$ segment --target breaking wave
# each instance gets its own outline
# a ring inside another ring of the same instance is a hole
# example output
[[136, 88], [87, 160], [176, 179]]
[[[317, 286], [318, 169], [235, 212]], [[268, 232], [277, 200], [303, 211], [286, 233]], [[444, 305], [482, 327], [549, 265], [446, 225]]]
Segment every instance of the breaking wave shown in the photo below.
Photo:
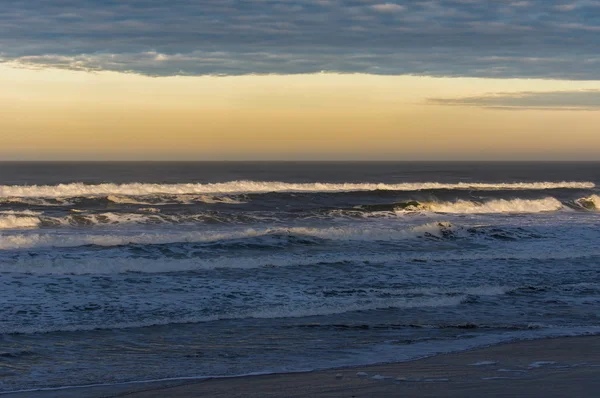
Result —
[[23, 216], [37, 216], [42, 214], [44, 213], [40, 212], [29, 210], [3, 210], [5, 211], [0, 211], [0, 215], [4, 215]]
[[429, 223], [424, 225], [403, 229], [393, 229], [343, 228], [339, 227], [323, 228], [305, 228], [301, 227], [285, 228], [248, 229], [223, 233], [211, 231], [203, 232], [198, 231], [182, 232], [150, 232], [134, 234], [61, 234], [41, 233], [15, 234], [3, 236], [0, 242], [0, 250], [64, 247], [74, 247], [91, 245], [109, 247], [135, 244], [144, 245], [152, 245], [182, 243], [206, 243], [263, 237], [289, 236], [322, 239], [339, 240], [382, 241], [412, 239], [422, 236], [443, 237], [451, 233], [452, 225], [448, 223]]
[[548, 198], [537, 200], [527, 200], [521, 199], [505, 200], [503, 199], [484, 202], [477, 202], [461, 200], [454, 202], [433, 202], [420, 204], [416, 206], [410, 206], [403, 209], [403, 211], [418, 210], [422, 210], [440, 213], [480, 214], [491, 213], [533, 213], [557, 211], [563, 208], [563, 204], [558, 200], [549, 196]]
[[0, 230], [9, 229], [24, 229], [37, 228], [41, 222], [39, 218], [35, 217], [25, 216], [26, 217], [9, 214], [10, 215], [0, 215]]
[[[113, 212], [95, 213], [82, 210], [72, 209], [70, 214], [61, 217], [44, 215], [43, 213], [29, 210], [14, 210], [0, 211], [0, 230], [57, 227], [82, 227], [173, 224], [171, 225], [200, 223], [209, 224], [240, 224], [281, 221], [275, 213], [249, 213], [204, 211], [193, 213], [162, 213], [160, 209], [153, 207], [136, 208], [136, 212]], [[553, 197], [541, 199], [499, 199], [481, 202], [465, 200], [459, 200], [452, 202], [440, 202], [432, 201], [424, 202], [412, 201], [387, 204], [365, 205], [350, 209], [338, 209], [317, 213], [311, 211], [294, 213], [285, 216], [300, 219], [307, 219], [324, 215], [331, 218], [395, 216], [415, 212], [425, 212], [455, 214], [501, 214], [554, 212], [565, 209], [594, 211], [600, 209], [600, 197], [594, 195], [564, 203]], [[119, 203], [131, 203], [142, 204], [142, 202], [125, 200]], [[226, 198], [224, 203], [237, 203], [234, 199]]]
[[526, 182], [504, 183], [447, 183], [431, 182], [391, 184], [383, 183], [294, 183], [259, 181], [234, 181], [221, 183], [156, 184], [133, 183], [127, 184], [104, 184], [90, 185], [81, 183], [61, 184], [52, 186], [48, 185], [19, 186], [15, 185], [6, 186], [0, 186], [0, 197], [5, 198], [17, 197], [22, 198], [30, 197], [37, 198], [61, 198], [93, 196], [111, 196], [118, 201], [124, 200], [118, 196], [144, 196], [160, 194], [180, 195], [193, 194], [232, 194], [282, 192], [341, 192], [387, 190], [396, 191], [411, 191], [441, 189], [454, 190], [533, 190], [556, 189], [587, 189], [594, 188], [595, 184], [591, 182]]
[[277, 221], [276, 217], [271, 217], [267, 215], [211, 212], [172, 214], [162, 214], [158, 208], [139, 208], [137, 213], [106, 212], [102, 213], [89, 213], [84, 211], [72, 210], [72, 214], [60, 217], [49, 216], [34, 212], [26, 212], [0, 213], [0, 230], [13, 229], [26, 229], [70, 227], [113, 227], [138, 225], [142, 226], [165, 225], [220, 224], [245, 224], [266, 221]]
[[162, 195], [156, 194], [151, 195], [131, 196], [120, 195], [109, 195], [105, 198], [110, 202], [118, 204], [149, 205], [185, 204], [201, 203], [212, 204], [242, 204], [247, 202], [242, 200], [226, 196], [197, 195], [193, 194]]
[[591, 195], [590, 197], [582, 198], [577, 200], [576, 203], [580, 206], [589, 210], [600, 210], [600, 196], [596, 195]]
[[332, 210], [328, 213], [333, 216], [379, 216], [420, 212], [444, 213], [453, 214], [501, 214], [554, 212], [561, 210], [600, 210], [600, 197], [593, 195], [592, 196], [564, 202], [552, 197], [548, 197], [541, 199], [498, 199], [485, 201], [460, 200], [449, 202], [439, 201], [411, 201], [388, 204], [364, 205], [352, 209], [340, 210]]

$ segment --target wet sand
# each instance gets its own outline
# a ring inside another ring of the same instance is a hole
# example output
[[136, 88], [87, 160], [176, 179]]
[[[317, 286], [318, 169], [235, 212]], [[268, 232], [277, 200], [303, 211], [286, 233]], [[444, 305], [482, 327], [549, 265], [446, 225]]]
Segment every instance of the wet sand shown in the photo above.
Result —
[[295, 397], [299, 398], [320, 397], [524, 397], [600, 397], [600, 336], [586, 336], [517, 342], [463, 352], [442, 355], [409, 362], [292, 374], [282, 374], [201, 380], [181, 380], [165, 382], [140, 383], [9, 394], [0, 396], [41, 398], [72, 397], [85, 398], [114, 397], [143, 398], [182, 397]]

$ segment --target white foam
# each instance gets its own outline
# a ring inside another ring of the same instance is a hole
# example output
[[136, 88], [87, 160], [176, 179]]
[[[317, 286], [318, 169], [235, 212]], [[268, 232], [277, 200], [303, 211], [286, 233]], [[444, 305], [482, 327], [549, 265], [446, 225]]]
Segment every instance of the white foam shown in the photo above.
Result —
[[161, 211], [161, 210], [157, 208], [149, 207], [147, 208], [141, 208], [138, 210], [143, 212], [150, 213], [154, 213], [154, 214], [162, 212]]
[[[136, 225], [161, 224], [189, 224], [203, 222], [211, 218], [210, 214], [162, 214], [159, 208], [148, 207], [139, 209], [140, 213], [117, 213], [113, 212], [97, 213], [89, 213], [84, 210], [71, 209], [72, 214], [61, 217], [42, 216], [41, 213], [29, 212], [31, 213], [21, 212], [15, 213], [15, 215], [34, 215], [39, 214], [40, 226], [65, 227], [77, 226], [96, 227], [108, 226], [112, 227]], [[227, 222], [226, 218], [222, 216], [221, 221]]]
[[138, 200], [128, 196], [108, 195], [106, 199], [114, 203], [121, 204], [135, 204], [146, 205], [150, 205], [153, 203], [150, 203], [143, 201]]
[[11, 229], [24, 229], [37, 228], [40, 223], [40, 219], [36, 217], [24, 216], [8, 215], [0, 216], [0, 230]]
[[151, 214], [127, 213], [119, 213], [105, 212], [107, 213], [91, 214], [84, 214], [70, 215], [63, 218], [44, 218], [50, 222], [65, 226], [86, 224], [92, 226], [123, 224], [145, 224], [158, 221], [162, 221], [167, 222], [176, 220], [163, 220], [163, 218]]
[[489, 360], [485, 360], [483, 361], [479, 361], [474, 363], [468, 364], [471, 366], [489, 366], [494, 365], [498, 363], [498, 361]]
[[[246, 203], [246, 202], [226, 196], [217, 196], [202, 195], [198, 196], [194, 196], [186, 200], [193, 202], [201, 202], [209, 204], [215, 204], [219, 203], [228, 204], [242, 204]], [[187, 195], [179, 195], [177, 198], [183, 201]]]
[[540, 368], [547, 365], [552, 365], [557, 363], [554, 361], [535, 361], [537, 362], [530, 363], [528, 366], [529, 370], [530, 369]]
[[536, 200], [515, 199], [509, 200], [494, 200], [480, 203], [469, 201], [461, 200], [454, 202], [429, 202], [417, 207], [410, 207], [400, 211], [404, 211], [424, 210], [441, 213], [470, 214], [509, 213], [534, 213], [555, 211], [559, 210], [563, 207], [561, 202], [554, 198], [548, 196], [548, 198]]
[[[86, 234], [64, 234], [42, 233], [16, 234], [4, 236], [0, 242], [0, 250], [5, 250], [58, 247], [74, 247], [87, 245], [110, 246], [118, 246], [130, 244], [202, 243], [279, 235], [295, 235], [316, 238], [339, 240], [384, 241], [410, 239], [429, 234], [439, 237], [442, 229], [451, 228], [449, 224], [430, 223], [406, 229], [393, 229], [339, 228], [335, 227], [327, 228], [284, 228], [248, 229], [229, 232], [200, 231], [178, 232], [152, 232], [132, 234], [121, 234], [117, 233], [105, 234], [90, 233]], [[125, 222], [124, 215], [119, 215], [112, 218], [111, 213], [103, 213], [108, 222]], [[39, 218], [32, 219], [22, 222], [21, 226], [33, 227], [39, 225]], [[130, 214], [130, 221], [135, 223], [145, 220], [146, 216], [139, 214]], [[8, 220], [7, 225], [12, 225]], [[16, 218], [15, 216], [6, 216]]]
[[394, 377], [379, 375], [379, 374], [372, 377], [371, 378], [372, 380], [381, 381], [388, 379], [390, 379]]
[[120, 195], [110, 194], [105, 198], [113, 203], [120, 204], [149, 205], [157, 206], [171, 204], [191, 204], [200, 202], [210, 204], [242, 204], [246, 202], [226, 196], [218, 196], [189, 194], [189, 193], [173, 195], [169, 193], [155, 193], [148, 195], [142, 195], [128, 196], [125, 194]]
[[286, 192], [338, 192], [388, 190], [411, 191], [429, 189], [486, 190], [532, 190], [555, 189], [579, 189], [594, 188], [595, 184], [590, 182], [544, 182], [492, 183], [450, 183], [428, 182], [390, 184], [384, 183], [294, 183], [259, 181], [231, 181], [233, 182], [201, 184], [196, 183], [180, 184], [149, 184], [141, 183], [119, 184], [103, 184], [89, 185], [81, 183], [62, 184], [51, 186], [47, 185], [17, 186], [0, 186], [0, 197], [39, 197], [48, 198], [115, 195], [116, 200], [123, 200], [118, 195], [133, 196], [140, 196], [160, 194], [170, 194], [174, 195], [189, 194], [218, 194], [249, 193]]
[[579, 205], [585, 208], [596, 210], [600, 210], [600, 196], [596, 195], [592, 195], [589, 197], [581, 198], [576, 201]]
[[4, 215], [25, 216], [38, 216], [43, 214], [44, 213], [40, 212], [29, 210], [3, 210], [5, 211], [0, 211], [0, 214]]
[[[112, 227], [138, 225], [175, 224], [191, 224], [202, 223], [212, 219], [211, 215], [207, 213], [187, 214], [162, 214], [159, 208], [148, 207], [139, 209], [140, 213], [117, 213], [113, 212], [97, 213], [89, 213], [84, 210], [71, 209], [71, 214], [61, 217], [44, 216], [40, 213], [28, 211], [21, 212], [7, 213], [7, 218], [19, 216], [38, 216], [38, 222], [30, 225], [31, 228], [36, 227], [69, 227], [76, 226], [97, 227], [108, 226]], [[218, 219], [223, 222], [227, 222], [227, 218], [223, 216]], [[3, 213], [0, 212], [0, 220]], [[2, 229], [2, 223], [0, 223], [0, 229]], [[258, 217], [253, 217], [258, 220]]]
[[61, 206], [72, 205], [72, 202], [71, 202], [65, 198], [53, 198], [53, 200], [49, 198], [37, 197], [4, 197], [0, 196], [0, 203], [13, 203], [29, 205], [38, 206], [50, 206], [48, 207], [57, 206]]

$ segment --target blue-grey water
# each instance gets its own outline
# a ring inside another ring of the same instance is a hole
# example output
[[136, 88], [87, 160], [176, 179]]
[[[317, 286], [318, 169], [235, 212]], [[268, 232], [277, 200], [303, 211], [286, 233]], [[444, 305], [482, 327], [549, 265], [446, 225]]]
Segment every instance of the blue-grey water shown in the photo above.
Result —
[[600, 163], [269, 163], [0, 163], [0, 391], [168, 378], [215, 376], [303, 370], [401, 360], [517, 339], [600, 332]]

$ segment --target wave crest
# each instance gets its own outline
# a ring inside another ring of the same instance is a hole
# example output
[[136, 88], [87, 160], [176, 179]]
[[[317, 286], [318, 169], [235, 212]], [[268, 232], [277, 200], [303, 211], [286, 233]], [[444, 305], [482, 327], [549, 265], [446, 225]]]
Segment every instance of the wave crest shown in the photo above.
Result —
[[576, 201], [577, 204], [582, 207], [589, 210], [600, 210], [600, 196], [596, 195], [592, 195], [589, 197], [581, 198]]
[[285, 236], [338, 240], [381, 241], [412, 239], [422, 236], [439, 237], [446, 237], [451, 231], [453, 227], [448, 223], [429, 223], [423, 225], [402, 229], [375, 229], [330, 227], [332, 228], [308, 228], [300, 227], [284, 228], [248, 229], [229, 232], [201, 231], [165, 233], [158, 232], [131, 234], [91, 234], [61, 235], [38, 233], [6, 235], [0, 242], [0, 250], [9, 250], [39, 248], [66, 247], [74, 247], [92, 245], [109, 247], [134, 244], [149, 245], [184, 243], [209, 243], [265, 237]]
[[503, 183], [448, 183], [430, 182], [390, 184], [386, 183], [296, 183], [257, 181], [230, 181], [232, 182], [202, 184], [198, 183], [176, 184], [147, 184], [143, 183], [115, 184], [110, 183], [91, 185], [80, 183], [32, 186], [0, 186], [0, 197], [6, 198], [17, 197], [24, 198], [29, 197], [54, 198], [96, 196], [105, 196], [114, 195], [117, 201], [122, 199], [117, 196], [144, 196], [160, 194], [182, 195], [189, 194], [232, 194], [282, 192], [342, 192], [383, 190], [400, 191], [410, 191], [444, 189], [451, 190], [534, 190], [557, 189], [590, 189], [596, 186], [591, 182], [525, 182]]
[[422, 209], [434, 212], [443, 213], [475, 214], [498, 213], [531, 213], [548, 212], [560, 210], [563, 206], [560, 201], [551, 197], [543, 199], [535, 200], [516, 199], [508, 200], [500, 199], [480, 203], [469, 201], [461, 200], [454, 202], [447, 202], [427, 203], [417, 207], [417, 210]]
[[41, 223], [39, 219], [40, 218], [25, 216], [26, 217], [9, 214], [11, 215], [6, 215], [0, 216], [0, 230], [11, 229], [24, 229], [37, 228]]

